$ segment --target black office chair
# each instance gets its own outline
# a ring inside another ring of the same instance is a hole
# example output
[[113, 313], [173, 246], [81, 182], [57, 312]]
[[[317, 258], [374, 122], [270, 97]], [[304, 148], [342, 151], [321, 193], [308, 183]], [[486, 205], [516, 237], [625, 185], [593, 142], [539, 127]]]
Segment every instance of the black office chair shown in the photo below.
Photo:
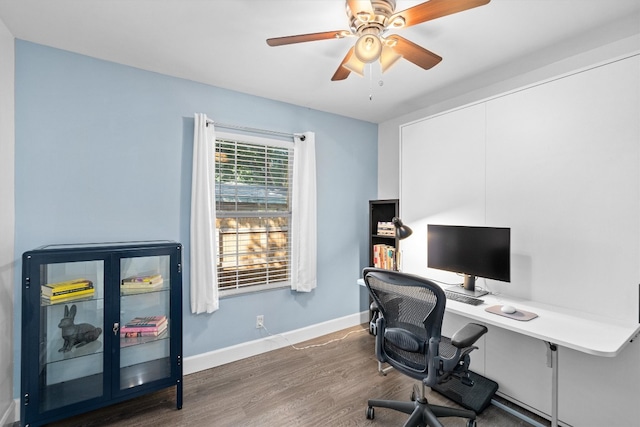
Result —
[[431, 387], [455, 376], [464, 384], [472, 385], [468, 372], [468, 367], [470, 362], [469, 353], [477, 348], [472, 345], [488, 330], [485, 326], [471, 323], [456, 332], [451, 339], [441, 336], [441, 329], [446, 301], [445, 294], [439, 286], [427, 279], [401, 272], [371, 268], [365, 268], [363, 274], [366, 285], [380, 312], [376, 325], [376, 338], [375, 345], [376, 357], [380, 362], [387, 363], [404, 374], [421, 381], [421, 387], [414, 386], [410, 402], [395, 401], [372, 399], [368, 400], [367, 419], [374, 419], [374, 407], [388, 408], [411, 414], [404, 427], [423, 426], [443, 427], [437, 417], [462, 417], [468, 419], [467, 427], [476, 427], [476, 413], [471, 410], [432, 405], [428, 404], [425, 395], [425, 387]]

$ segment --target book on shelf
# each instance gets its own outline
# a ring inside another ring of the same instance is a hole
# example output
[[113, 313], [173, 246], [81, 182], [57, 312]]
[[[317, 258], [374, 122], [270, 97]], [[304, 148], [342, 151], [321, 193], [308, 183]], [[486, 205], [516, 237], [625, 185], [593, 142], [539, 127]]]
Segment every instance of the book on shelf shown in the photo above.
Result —
[[89, 289], [93, 289], [93, 283], [89, 282], [82, 282], [84, 283], [79, 283], [73, 287], [56, 288], [52, 288], [48, 286], [44, 285], [40, 287], [40, 294], [48, 298], [59, 297], [65, 295], [73, 294], [80, 291], [85, 291]]
[[153, 282], [127, 282], [121, 284], [121, 289], [126, 290], [142, 290], [155, 289], [161, 287], [163, 284], [163, 280], [162, 278], [158, 280]]
[[162, 283], [162, 275], [157, 273], [149, 274], [131, 276], [122, 279], [121, 284], [124, 285], [153, 285], [158, 283]]
[[120, 329], [120, 333], [121, 337], [125, 336], [128, 334], [136, 334], [140, 333], [142, 334], [146, 334], [146, 336], [156, 336], [163, 332], [167, 329], [167, 324], [166, 322], [154, 327], [148, 326], [122, 326]]
[[373, 266], [377, 268], [381, 268], [391, 270], [395, 270], [397, 265], [396, 260], [396, 248], [392, 246], [384, 244], [377, 244], [373, 246], [373, 253], [374, 257], [373, 262]]
[[92, 297], [95, 293], [95, 289], [92, 287], [84, 289], [76, 290], [75, 291], [51, 296], [47, 295], [41, 294], [42, 299], [49, 303], [66, 302], [71, 301], [82, 298], [87, 298]]
[[70, 289], [66, 290], [52, 293], [41, 289], [41, 297], [51, 300], [56, 300], [76, 296], [89, 294], [93, 294], [95, 290], [93, 287], [88, 287], [84, 288]]
[[121, 338], [129, 338], [150, 337], [156, 337], [161, 335], [166, 332], [165, 331], [165, 330], [159, 332], [155, 331], [149, 331], [129, 332], [121, 333]]
[[377, 235], [381, 236], [385, 236], [394, 237], [396, 233], [395, 226], [393, 222], [389, 222], [379, 221], [377, 224]]
[[167, 319], [165, 315], [155, 315], [157, 316], [152, 316], [136, 317], [131, 320], [125, 324], [125, 326], [132, 327], [156, 327], [165, 323], [166, 323]]
[[49, 296], [61, 294], [66, 292], [90, 288], [93, 288], [93, 282], [87, 279], [83, 278], [75, 279], [61, 282], [49, 283], [45, 284], [41, 286], [41, 293], [44, 295], [49, 295]]

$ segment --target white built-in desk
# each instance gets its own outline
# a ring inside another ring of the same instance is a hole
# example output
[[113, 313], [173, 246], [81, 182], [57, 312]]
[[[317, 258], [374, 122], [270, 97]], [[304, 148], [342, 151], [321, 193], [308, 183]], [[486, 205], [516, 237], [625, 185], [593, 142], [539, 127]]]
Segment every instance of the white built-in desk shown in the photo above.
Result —
[[[626, 323], [612, 319], [539, 303], [532, 301], [503, 296], [485, 295], [479, 298], [484, 300], [483, 304], [475, 306], [451, 300], [447, 301], [446, 311], [485, 323], [568, 348], [597, 356], [614, 357], [640, 332], [640, 325]], [[535, 313], [539, 316], [529, 321], [520, 321], [484, 311], [488, 306], [508, 304], [520, 309]]]
[[[548, 363], [552, 370], [552, 427], [558, 426], [558, 368], [557, 345], [593, 355], [605, 357], [616, 357], [640, 332], [640, 324], [620, 321], [613, 319], [527, 300], [504, 296], [485, 295], [479, 298], [485, 301], [482, 305], [475, 306], [451, 300], [447, 300], [446, 311], [487, 325], [491, 325], [544, 341], [548, 349]], [[535, 313], [539, 316], [529, 321], [520, 321], [485, 311], [486, 307], [508, 304], [520, 309]], [[365, 286], [363, 278], [357, 281], [361, 286]]]

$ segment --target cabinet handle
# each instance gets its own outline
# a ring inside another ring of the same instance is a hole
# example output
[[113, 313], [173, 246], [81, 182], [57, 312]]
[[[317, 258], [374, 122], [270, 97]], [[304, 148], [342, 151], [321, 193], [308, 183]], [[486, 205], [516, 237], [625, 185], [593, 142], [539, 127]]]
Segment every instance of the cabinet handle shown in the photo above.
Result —
[[113, 331], [114, 335], [117, 335], [118, 333], [119, 327], [119, 323], [114, 323], [113, 327]]

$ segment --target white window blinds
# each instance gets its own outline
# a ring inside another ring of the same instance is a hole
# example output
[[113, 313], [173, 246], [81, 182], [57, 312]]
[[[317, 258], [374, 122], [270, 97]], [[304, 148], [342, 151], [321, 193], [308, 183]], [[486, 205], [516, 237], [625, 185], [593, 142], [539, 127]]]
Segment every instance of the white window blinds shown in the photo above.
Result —
[[218, 249], [217, 260], [218, 286], [221, 291], [242, 290], [247, 291], [289, 285], [291, 253], [290, 247], [291, 185], [293, 161], [293, 143], [286, 143], [276, 140], [261, 139], [260, 144], [240, 135], [236, 137], [217, 137], [215, 147], [215, 178], [216, 230], [218, 234]]

